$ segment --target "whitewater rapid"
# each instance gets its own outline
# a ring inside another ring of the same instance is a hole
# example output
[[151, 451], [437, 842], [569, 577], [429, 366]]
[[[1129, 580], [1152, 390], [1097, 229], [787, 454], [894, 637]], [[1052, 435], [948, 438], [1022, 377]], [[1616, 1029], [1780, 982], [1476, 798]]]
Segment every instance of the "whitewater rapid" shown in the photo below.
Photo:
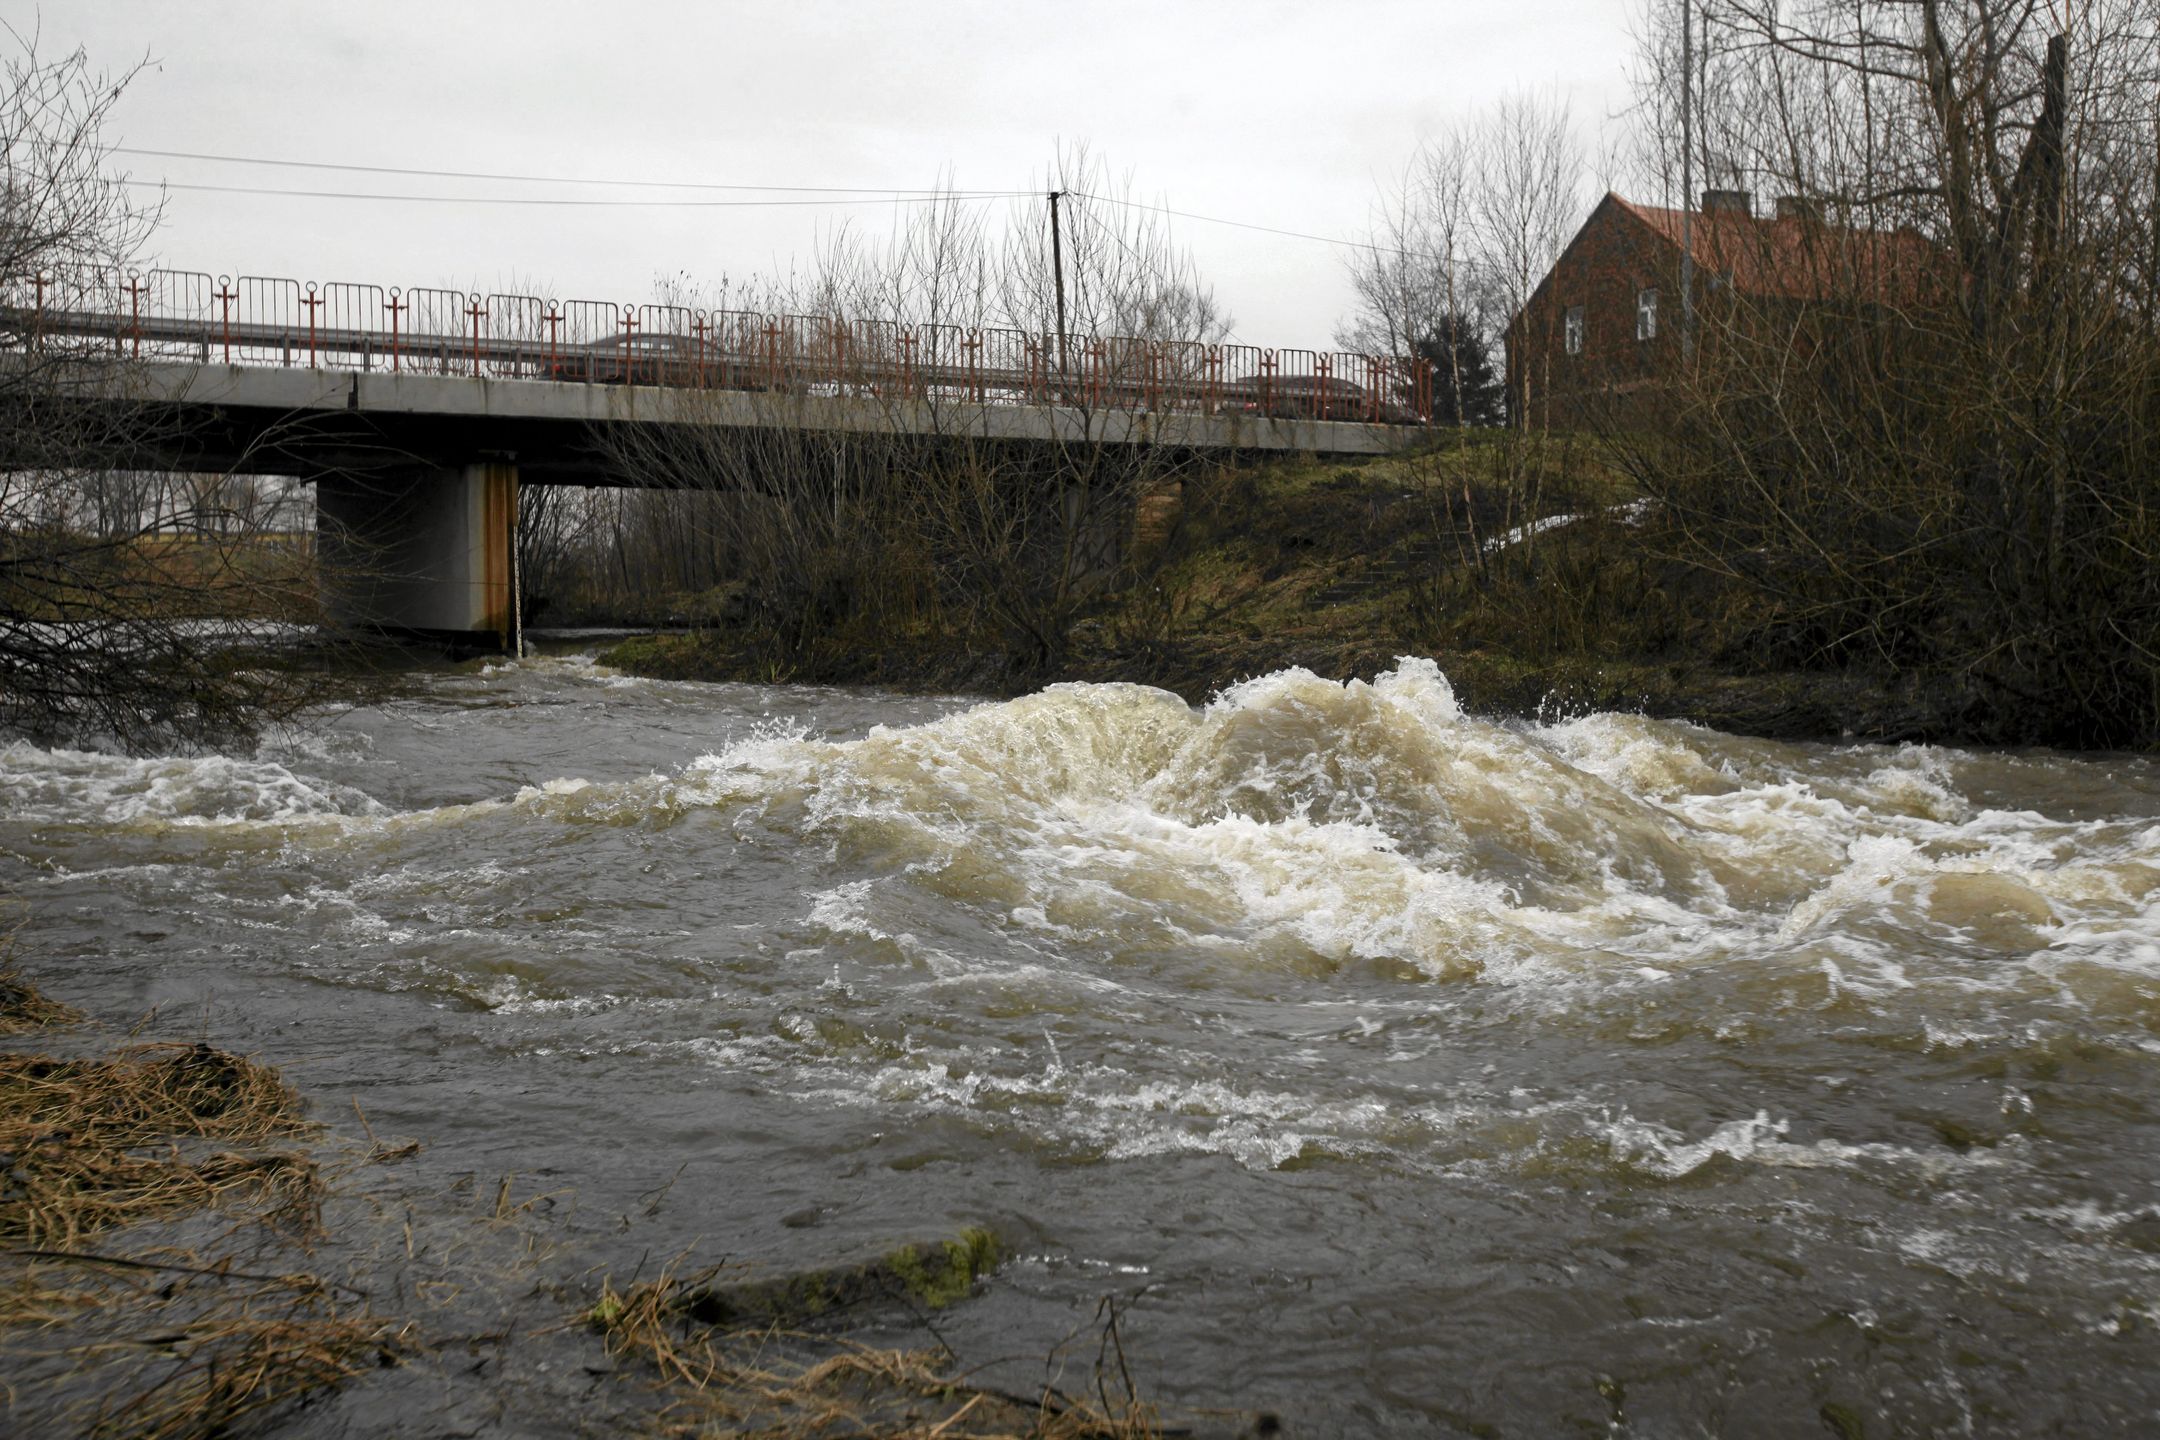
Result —
[[[1347, 1313], [1392, 1312], [1407, 1264], [1483, 1275], [1487, 1337], [1438, 1316], [1393, 1321], [1416, 1346], [1479, 1358], [1493, 1414], [1550, 1429], [1544, 1389], [1505, 1350], [1558, 1328], [1609, 1367], [1663, 1360], [1696, 1380], [1758, 1365], [1797, 1394], [1829, 1374], [1823, 1318], [1922, 1296], [1883, 1376], [1909, 1421], [1954, 1429], [1977, 1402], [1958, 1303], [1993, 1326], [1982, 1357], [2015, 1350], [2115, 1397], [2138, 1396], [2160, 1307], [2160, 1262], [2140, 1238], [2160, 1227], [2160, 771], [2144, 759], [1760, 741], [1622, 713], [1519, 724], [1466, 715], [1437, 664], [1409, 658], [1369, 682], [1335, 683], [1295, 669], [1250, 680], [1197, 707], [1140, 685], [1059, 685], [1003, 703], [634, 681], [582, 660], [533, 661], [444, 677], [420, 706], [350, 718], [241, 756], [132, 758], [13, 745], [0, 750], [0, 851], [42, 934], [110, 1005], [236, 993], [271, 996], [322, 1052], [348, 1045], [383, 1077], [407, 1067], [462, 1095], [511, 1081], [559, 1096], [546, 1122], [726, 1165], [745, 1208], [821, 1206], [861, 1224], [927, 1203], [964, 1216], [994, 1195], [1041, 1237], [1009, 1303], [1047, 1305], [1124, 1266], [1160, 1285], [1165, 1355], [1204, 1375], [1235, 1364], [1240, 1337], [1208, 1310], [1249, 1280], [1313, 1357], [1287, 1384], [1350, 1384], [1388, 1427], [1416, 1429], [1393, 1372], [1345, 1383]], [[1672, 1358], [1673, 1305], [1632, 1295], [1712, 1297], [1680, 1309], [1755, 1336], [1759, 1360]], [[666, 1091], [684, 1109], [644, 1129], [622, 1107]], [[1554, 1316], [1535, 1295], [1562, 1276], [1581, 1313]], [[1708, 1424], [1673, 1382], [1674, 1423]]]

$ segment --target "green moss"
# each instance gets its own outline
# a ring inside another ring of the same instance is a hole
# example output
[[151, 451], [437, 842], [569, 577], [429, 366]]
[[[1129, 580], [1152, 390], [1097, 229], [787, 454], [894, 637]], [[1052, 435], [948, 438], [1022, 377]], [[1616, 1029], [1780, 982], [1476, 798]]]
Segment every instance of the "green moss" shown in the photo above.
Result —
[[655, 634], [632, 637], [619, 642], [600, 653], [597, 663], [633, 674], [648, 675], [657, 671], [678, 669], [696, 655], [698, 648], [695, 636]]
[[789, 1305], [795, 1313], [808, 1316], [820, 1315], [832, 1307], [834, 1296], [831, 1278], [826, 1272], [812, 1271], [803, 1275], [791, 1289], [788, 1299]]
[[1865, 1426], [1860, 1414], [1853, 1407], [1837, 1402], [1829, 1402], [1820, 1407], [1819, 1415], [1829, 1432], [1843, 1440], [1865, 1440]]
[[968, 1227], [956, 1237], [927, 1252], [909, 1244], [886, 1254], [883, 1263], [909, 1296], [931, 1309], [940, 1309], [970, 1295], [975, 1281], [994, 1268], [998, 1252], [996, 1237], [981, 1227]]
[[[946, 1240], [903, 1245], [883, 1253], [837, 1264], [771, 1276], [696, 1287], [677, 1302], [677, 1308], [704, 1325], [723, 1326], [802, 1324], [833, 1312], [905, 1298], [927, 1309], [941, 1309], [968, 1297], [976, 1282], [994, 1270], [1000, 1250], [995, 1236], [986, 1228], [968, 1227]], [[588, 1318], [604, 1329], [606, 1322], [596, 1309]]]

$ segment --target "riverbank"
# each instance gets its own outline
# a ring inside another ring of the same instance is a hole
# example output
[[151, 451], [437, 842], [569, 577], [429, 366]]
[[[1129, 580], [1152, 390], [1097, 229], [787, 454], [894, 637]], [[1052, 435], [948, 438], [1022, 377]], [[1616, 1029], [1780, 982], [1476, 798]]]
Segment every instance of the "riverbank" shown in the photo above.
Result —
[[736, 593], [683, 598], [678, 612], [701, 619], [685, 630], [627, 638], [602, 650], [603, 664], [645, 678], [873, 685], [908, 692], [1016, 696], [1059, 681], [1127, 681], [1165, 688], [1196, 704], [1244, 679], [1296, 666], [1333, 680], [1370, 679], [1407, 654], [1434, 657], [1467, 707], [1479, 714], [1527, 718], [1615, 709], [1773, 739], [1998, 743], [2028, 740], [2005, 715], [1986, 713], [1952, 678], [1878, 668], [1792, 666], [1758, 632], [1764, 622], [1702, 569], [1684, 564], [1659, 512], [1586, 448], [1555, 441], [1532, 447], [1484, 435], [1418, 455], [1346, 462], [1288, 461], [1208, 471], [1159, 488], [1139, 505], [1122, 580], [1075, 605], [1062, 649], [1049, 656], [1019, 657], [996, 641], [932, 623], [871, 629], [840, 622], [775, 629]]
[[331, 1123], [272, 1066], [199, 1040], [138, 1040], [150, 1017], [123, 1036], [43, 992], [0, 954], [0, 1355], [0, 1422], [12, 1433], [148, 1440], [263, 1434], [391, 1433], [407, 1418], [463, 1434], [707, 1433], [720, 1424], [775, 1436], [1127, 1437], [1162, 1433], [1159, 1411], [1126, 1386], [1081, 1399], [1050, 1386], [1029, 1397], [970, 1384], [936, 1343], [902, 1348], [851, 1339], [866, 1320], [912, 1313], [935, 1343], [929, 1315], [969, 1299], [996, 1271], [1002, 1242], [980, 1227], [849, 1253], [814, 1266], [773, 1269], [743, 1259], [694, 1267], [687, 1253], [618, 1280], [548, 1222], [562, 1192], [521, 1197], [514, 1179], [440, 1193], [400, 1169], [427, 1148], [421, 1140], [381, 1138], [355, 1102], [352, 1125]]

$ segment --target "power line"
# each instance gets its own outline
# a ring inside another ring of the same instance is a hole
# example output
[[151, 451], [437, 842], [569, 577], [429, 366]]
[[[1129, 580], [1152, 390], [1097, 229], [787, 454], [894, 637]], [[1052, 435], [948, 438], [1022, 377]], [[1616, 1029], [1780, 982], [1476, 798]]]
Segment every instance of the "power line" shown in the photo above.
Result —
[[[1106, 235], [1147, 271], [1167, 289], [1175, 288], [1183, 283], [1172, 280], [1164, 271], [1159, 263], [1143, 255], [1113, 229], [1104, 226], [1094, 216], [1088, 216], [1089, 223], [1098, 233]], [[1234, 324], [1225, 324], [1225, 337], [1231, 340], [1243, 342]], [[1087, 199], [1097, 198], [1072, 191], [1077, 198]]]
[[[918, 203], [940, 199], [968, 200], [1032, 198], [1039, 192], [1011, 190], [960, 191], [918, 187], [861, 187], [751, 184], [720, 182], [595, 179], [555, 175], [446, 170], [115, 146], [115, 154], [280, 168], [446, 179], [595, 187], [877, 197], [859, 201], [690, 201], [451, 197], [299, 190], [164, 181], [164, 189], [329, 199], [368, 199], [407, 203], [467, 203], [579, 207], [684, 205], [710, 207], [811, 205], [849, 203]], [[1072, 192], [1078, 198], [1211, 224], [1376, 253], [1416, 253], [1370, 242], [1300, 231], [1083, 192]]]
[[860, 187], [754, 184], [657, 180], [593, 179], [568, 176], [444, 170], [244, 156], [120, 146], [113, 146], [112, 153], [147, 157], [269, 167], [430, 178], [622, 188], [874, 195], [940, 195], [952, 192], [931, 187]]
[[806, 199], [697, 200], [693, 199], [605, 199], [550, 197], [504, 197], [404, 194], [290, 189], [129, 179], [118, 182], [139, 189], [184, 191], [297, 198], [428, 204], [486, 205], [591, 208], [651, 207], [660, 208], [741, 208], [924, 204], [945, 201], [973, 202], [1032, 197], [1035, 192], [1001, 191], [962, 192], [954, 191]]
[[1442, 265], [1458, 265], [1470, 271], [1499, 269], [1493, 262], [1463, 257], [1451, 257], [1439, 251], [1422, 250], [1291, 230], [1128, 200], [1070, 192], [1080, 198], [1202, 222], [1369, 252], [1373, 254], [1421, 260]]
[[1074, 192], [1082, 198], [1122, 207], [1143, 210], [1186, 219], [1344, 247], [1390, 253], [1410, 253], [1370, 242], [1296, 231], [1117, 198]]
[[[725, 182], [596, 179], [555, 175], [450, 170], [235, 155], [115, 145], [113, 154], [280, 168], [445, 179], [594, 187], [873, 197], [856, 200], [669, 201], [437, 196], [283, 189], [162, 181], [162, 188], [187, 191], [405, 203], [460, 203], [571, 207], [638, 206], [720, 208], [882, 203], [921, 203], [944, 199], [964, 201], [1034, 198], [1039, 191], [999, 190], [965, 191], [915, 187], [862, 187], [752, 184]], [[1349, 238], [1305, 232], [1083, 192], [1071, 192], [1078, 198], [1216, 225], [1375, 253], [1434, 259], [1441, 257]], [[152, 182], [130, 181], [130, 185], [149, 186]]]
[[[1040, 190], [945, 190], [902, 187], [856, 187], [578, 178], [569, 176], [428, 169], [118, 146], [113, 154], [292, 169], [489, 182], [641, 189], [743, 192], [834, 198], [685, 199], [440, 195], [276, 188], [195, 182], [122, 180], [135, 188], [290, 198], [434, 205], [459, 204], [554, 208], [789, 208], [965, 202], [1039, 198]], [[1070, 192], [1075, 198], [1188, 220], [1371, 253], [1447, 263], [1440, 255], [1343, 237], [1306, 232], [1085, 192]], [[1122, 237], [1106, 230], [1122, 246]]]

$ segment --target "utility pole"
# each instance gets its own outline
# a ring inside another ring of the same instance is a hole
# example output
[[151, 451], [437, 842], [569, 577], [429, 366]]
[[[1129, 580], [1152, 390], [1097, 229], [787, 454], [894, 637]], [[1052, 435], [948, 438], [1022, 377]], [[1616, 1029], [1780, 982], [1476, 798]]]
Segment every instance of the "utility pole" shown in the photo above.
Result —
[[1694, 331], [1692, 220], [1694, 203], [1693, 148], [1693, 38], [1692, 15], [1694, 0], [1681, 0], [1683, 31], [1681, 115], [1683, 162], [1681, 289], [1682, 354], [1684, 362], [1692, 359]]
[[1053, 191], [1048, 194], [1053, 247], [1053, 264], [1056, 298], [1056, 315], [1061, 391], [1068, 373], [1065, 295], [1062, 268], [1059, 204], [1065, 193], [1061, 191]]

